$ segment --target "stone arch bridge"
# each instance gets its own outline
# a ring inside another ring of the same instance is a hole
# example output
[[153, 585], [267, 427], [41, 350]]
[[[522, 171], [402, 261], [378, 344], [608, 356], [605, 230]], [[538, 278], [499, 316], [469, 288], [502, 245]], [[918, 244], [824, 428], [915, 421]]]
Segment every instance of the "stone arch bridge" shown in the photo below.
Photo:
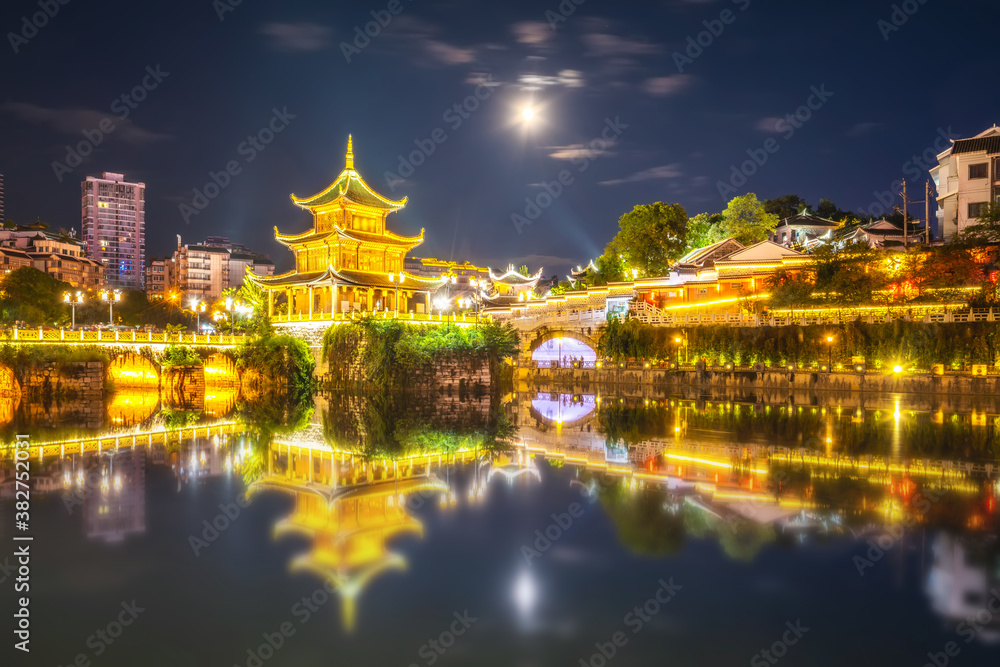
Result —
[[518, 360], [519, 364], [530, 364], [533, 353], [549, 341], [556, 339], [572, 339], [584, 344], [596, 353], [600, 335], [606, 325], [606, 316], [604, 308], [590, 310], [570, 311], [538, 317], [513, 318], [506, 320], [518, 331], [520, 347]]

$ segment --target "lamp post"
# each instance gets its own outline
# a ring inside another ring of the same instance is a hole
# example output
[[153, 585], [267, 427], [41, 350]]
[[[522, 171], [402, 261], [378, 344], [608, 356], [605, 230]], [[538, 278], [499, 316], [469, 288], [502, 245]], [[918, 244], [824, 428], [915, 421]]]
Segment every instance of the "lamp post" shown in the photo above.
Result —
[[121, 292], [118, 288], [112, 291], [106, 290], [101, 290], [101, 299], [109, 303], [109, 325], [113, 326], [113, 303], [121, 301]]
[[200, 330], [200, 313], [205, 312], [206, 308], [206, 304], [194, 298], [191, 302], [191, 306], [196, 315], [196, 335]]
[[832, 364], [832, 345], [834, 340], [833, 336], [828, 335], [826, 338], [828, 345], [828, 371], [832, 373], [833, 369]]
[[482, 306], [482, 292], [485, 288], [487, 283], [486, 279], [471, 278], [470, 282], [473, 292], [473, 301], [476, 307], [476, 322], [479, 323]]
[[404, 281], [405, 277], [403, 273], [401, 272], [397, 274], [392, 272], [391, 271], [388, 275], [389, 282], [393, 284], [394, 288], [394, 304], [395, 316], [397, 320], [399, 313], [398, 294], [398, 285]]
[[680, 366], [681, 360], [680, 354], [682, 341], [682, 338], [678, 336], [679, 337], [675, 337], [675, 342], [677, 345], [677, 351], [676, 355], [677, 361], [677, 366], [679, 370]]
[[84, 302], [82, 291], [77, 291], [74, 295], [67, 293], [64, 294], [64, 302], [71, 304], [72, 320], [71, 329], [75, 329], [75, 306]]

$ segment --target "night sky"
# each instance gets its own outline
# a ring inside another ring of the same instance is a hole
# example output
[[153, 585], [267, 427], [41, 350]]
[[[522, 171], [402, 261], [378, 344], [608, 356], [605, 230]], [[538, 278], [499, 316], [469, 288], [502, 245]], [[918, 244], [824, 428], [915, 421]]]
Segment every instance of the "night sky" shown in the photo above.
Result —
[[[998, 121], [994, 3], [907, 0], [894, 17], [892, 3], [848, 0], [837, 3], [687, 0], [633, 3], [598, 0], [537, 2], [264, 2], [260, 0], [97, 2], [44, 0], [59, 9], [39, 30], [24, 28], [23, 17], [40, 12], [38, 1], [10, 0], [0, 10], [4, 38], [0, 115], [0, 173], [5, 174], [7, 218], [80, 229], [80, 180], [109, 170], [147, 184], [147, 256], [169, 253], [178, 234], [191, 243], [222, 234], [272, 256], [281, 271], [290, 268], [291, 255], [274, 241], [272, 227], [295, 233], [309, 228], [309, 214], [291, 205], [289, 193], [307, 197], [325, 188], [343, 168], [347, 134], [353, 133], [357, 167], [373, 188], [392, 198], [410, 197], [406, 209], [389, 217], [391, 230], [411, 235], [426, 227], [427, 241], [412, 253], [504, 267], [511, 262], [556, 273], [597, 255], [615, 232], [617, 217], [639, 203], [680, 202], [690, 215], [724, 208], [718, 185], [772, 137], [780, 147], [735, 192], [756, 192], [762, 199], [795, 192], [814, 204], [827, 196], [843, 209], [868, 209], [894, 181], [908, 175], [921, 198], [929, 164], [912, 157], [935, 152], [935, 138], [975, 135]], [[203, 210], [186, 222], [180, 208], [233, 160], [240, 171]], [[566, 169], [572, 180], [530, 225], [517, 229], [511, 220]], [[387, 176], [438, 130], [439, 145], [402, 182], [387, 183]], [[245, 141], [271, 124], [275, 113], [294, 115], [261, 151]], [[372, 10], [389, 22], [364, 48], [356, 50], [354, 30], [373, 20]], [[67, 166], [67, 147], [86, 141], [84, 132], [101, 141], [77, 166]], [[119, 99], [145, 80], [150, 89], [132, 109]], [[806, 122], [778, 121], [812, 101]], [[529, 124], [520, 111], [530, 104], [538, 114]], [[689, 46], [703, 32], [701, 53]], [[454, 112], [464, 102], [475, 111]]]

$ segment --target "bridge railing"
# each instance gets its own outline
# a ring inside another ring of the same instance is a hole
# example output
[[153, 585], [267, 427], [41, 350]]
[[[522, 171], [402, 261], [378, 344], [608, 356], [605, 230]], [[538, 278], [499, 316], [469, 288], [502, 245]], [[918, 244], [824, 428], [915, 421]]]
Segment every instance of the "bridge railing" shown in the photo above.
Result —
[[72, 344], [91, 343], [111, 345], [118, 343], [153, 344], [170, 344], [232, 346], [243, 344], [248, 338], [243, 335], [221, 334], [159, 333], [135, 331], [89, 331], [69, 329], [36, 328], [24, 329], [15, 328], [0, 330], [0, 342], [23, 343], [59, 343]]
[[[316, 312], [312, 313], [280, 314], [271, 317], [272, 323], [325, 322], [344, 322], [363, 319], [365, 317], [373, 317], [377, 319], [394, 319], [404, 322], [427, 323], [442, 323], [447, 322], [459, 324], [473, 324], [478, 321], [475, 313], [434, 314], [420, 313], [396, 313], [392, 311], [380, 311], [364, 313], [357, 311], [346, 313]], [[486, 317], [481, 317], [481, 321], [486, 321]]]

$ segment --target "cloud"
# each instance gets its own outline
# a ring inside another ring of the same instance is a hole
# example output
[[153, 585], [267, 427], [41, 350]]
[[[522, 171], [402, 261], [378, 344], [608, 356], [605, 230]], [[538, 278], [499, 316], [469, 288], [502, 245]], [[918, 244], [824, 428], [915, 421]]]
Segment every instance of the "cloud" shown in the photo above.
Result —
[[126, 143], [137, 145], [142, 145], [171, 138], [170, 135], [160, 134], [134, 125], [130, 119], [120, 120], [112, 114], [90, 109], [73, 108], [67, 109], [50, 109], [27, 103], [12, 102], [3, 104], [0, 108], [22, 120], [35, 125], [47, 126], [63, 134], [70, 135], [77, 135], [84, 131], [97, 129], [102, 121], [109, 119], [114, 123], [115, 129], [110, 135]]
[[783, 118], [771, 117], [764, 117], [757, 121], [756, 125], [756, 129], [763, 132], [776, 134], [785, 131], [779, 128], [779, 123], [785, 122]]
[[324, 50], [330, 46], [332, 33], [330, 29], [325, 26], [311, 22], [289, 23], [272, 22], [266, 24], [260, 29], [261, 33], [268, 37], [269, 46], [276, 50], [286, 52], [314, 52]]
[[576, 70], [561, 70], [557, 75], [553, 76], [549, 75], [527, 74], [521, 75], [518, 80], [522, 90], [539, 90], [548, 86], [563, 86], [571, 88], [579, 88], [585, 85], [582, 73]]
[[615, 179], [599, 182], [600, 185], [610, 186], [641, 181], [678, 178], [683, 176], [678, 163], [659, 166], [640, 171], [620, 179]]
[[387, 30], [387, 35], [391, 35], [403, 48], [417, 55], [419, 64], [455, 66], [475, 62], [477, 55], [476, 49], [470, 47], [461, 47], [450, 44], [440, 38], [440, 30], [437, 26], [412, 16], [398, 16]]
[[666, 97], [680, 92], [689, 87], [694, 82], [694, 76], [679, 74], [669, 76], [649, 78], [643, 84], [643, 88], [646, 93], [656, 97]]
[[661, 50], [661, 46], [643, 40], [627, 38], [605, 32], [594, 32], [585, 34], [582, 38], [588, 50], [587, 54], [592, 56], [608, 58], [618, 56], [633, 56], [658, 54]]
[[534, 45], [543, 44], [549, 40], [553, 35], [553, 31], [548, 23], [539, 21], [522, 21], [512, 25], [511, 28], [516, 40], [521, 43]]
[[604, 141], [603, 139], [600, 141], [606, 145], [602, 148], [597, 148], [593, 146], [587, 146], [583, 144], [574, 144], [562, 146], [551, 146], [547, 147], [551, 152], [548, 157], [561, 160], [571, 160], [580, 158], [587, 159], [593, 159], [614, 154], [610, 149], [615, 145], [615, 141]]

